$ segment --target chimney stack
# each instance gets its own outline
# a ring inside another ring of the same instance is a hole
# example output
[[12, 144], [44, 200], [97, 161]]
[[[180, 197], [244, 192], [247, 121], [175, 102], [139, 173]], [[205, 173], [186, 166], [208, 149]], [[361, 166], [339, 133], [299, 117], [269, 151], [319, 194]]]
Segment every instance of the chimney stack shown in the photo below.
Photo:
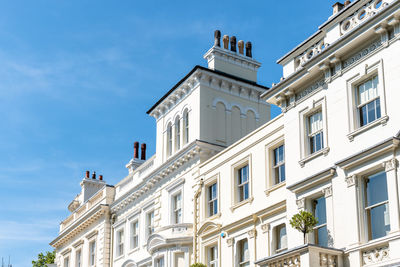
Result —
[[342, 3], [338, 2], [337, 2], [332, 6], [333, 8], [333, 15], [339, 12], [343, 9], [344, 5]]
[[221, 32], [218, 30], [216, 30], [214, 33], [214, 46], [220, 47], [222, 45], [220, 44]]
[[90, 176], [90, 172], [88, 171], [86, 171], [86, 175], [85, 178], [89, 179]]
[[147, 144], [143, 143], [141, 145], [141, 160], [146, 160], [146, 145]]
[[138, 159], [139, 157], [139, 142], [135, 141], [137, 142], [134, 142], [134, 159]]
[[236, 52], [237, 51], [236, 48], [236, 37], [234, 36], [232, 36], [230, 42], [231, 46], [231, 50], [232, 52]]
[[96, 172], [94, 171], [92, 175], [92, 179], [96, 179]]
[[344, 7], [348, 7], [346, 6], [350, 5], [351, 1], [350, 0], [346, 0], [344, 3]]

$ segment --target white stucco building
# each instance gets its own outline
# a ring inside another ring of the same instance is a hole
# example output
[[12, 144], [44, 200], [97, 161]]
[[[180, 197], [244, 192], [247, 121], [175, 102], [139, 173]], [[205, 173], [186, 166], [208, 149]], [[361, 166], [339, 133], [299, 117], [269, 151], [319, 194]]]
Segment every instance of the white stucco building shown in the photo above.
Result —
[[[51, 243], [57, 250], [57, 266], [163, 266], [179, 267], [201, 262], [210, 266], [400, 266], [400, 185], [398, 168], [400, 133], [400, 110], [398, 106], [400, 75], [400, 0], [358, 0], [334, 4], [332, 16], [312, 36], [277, 61], [283, 68], [283, 79], [270, 88], [257, 84], [257, 69], [262, 65], [252, 58], [251, 43], [236, 42], [236, 37], [223, 36], [216, 30], [214, 46], [204, 55], [209, 67], [196, 66], [148, 110], [148, 114], [156, 119], [156, 154], [145, 160], [145, 145], [139, 160], [139, 143], [135, 144], [135, 155], [127, 165], [129, 174], [112, 188], [101, 181], [87, 178], [82, 181], [82, 193], [70, 204], [71, 216], [61, 223], [60, 235]], [[311, 211], [320, 221], [304, 242], [302, 234], [291, 227], [288, 220], [301, 210]], [[282, 115], [270, 120], [270, 105], [278, 105], [282, 110]], [[91, 243], [96, 241], [95, 258], [91, 261]], [[77, 265], [77, 253], [82, 253], [82, 261]], [[86, 190], [85, 184], [95, 185], [94, 189]]]

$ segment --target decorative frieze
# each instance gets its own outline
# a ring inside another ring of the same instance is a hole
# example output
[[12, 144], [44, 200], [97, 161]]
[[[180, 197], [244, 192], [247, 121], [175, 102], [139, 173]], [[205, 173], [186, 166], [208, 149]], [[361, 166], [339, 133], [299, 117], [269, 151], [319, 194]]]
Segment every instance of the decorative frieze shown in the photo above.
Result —
[[296, 255], [294, 256], [288, 257], [278, 261], [270, 263], [266, 266], [271, 267], [279, 267], [283, 266], [288, 267], [299, 267], [301, 266], [300, 261], [300, 255]]
[[321, 253], [319, 254], [320, 258], [320, 266], [323, 267], [333, 267], [337, 266], [337, 257], [336, 255], [332, 255], [327, 253]]
[[359, 61], [369, 55], [382, 45], [381, 39], [378, 39], [370, 44], [366, 47], [360, 50], [354, 54], [350, 57], [343, 61], [342, 66], [343, 70], [344, 69]]
[[322, 79], [317, 81], [308, 87], [301, 91], [295, 95], [295, 100], [298, 101], [303, 98], [312, 93], [318, 89], [323, 87], [326, 84], [325, 79]]
[[365, 250], [362, 254], [363, 262], [365, 264], [369, 264], [378, 263], [389, 259], [389, 253], [390, 251], [388, 246], [383, 246], [385, 247], [376, 248], [366, 251]]

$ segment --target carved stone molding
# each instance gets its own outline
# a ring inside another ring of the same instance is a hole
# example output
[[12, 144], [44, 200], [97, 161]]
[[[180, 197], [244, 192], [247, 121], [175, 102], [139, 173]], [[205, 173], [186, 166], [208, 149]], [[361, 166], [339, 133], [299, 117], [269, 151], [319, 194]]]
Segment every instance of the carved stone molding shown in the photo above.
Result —
[[304, 209], [305, 207], [305, 198], [300, 199], [296, 200], [296, 202], [298, 209]]
[[337, 266], [337, 257], [336, 255], [332, 255], [325, 253], [320, 253], [320, 266], [327, 267], [333, 267]]
[[253, 230], [250, 230], [247, 232], [250, 239], [256, 237], [257, 233], [256, 229], [251, 229]]
[[332, 186], [328, 186], [330, 187], [325, 188], [322, 190], [324, 194], [325, 198], [332, 196]]
[[396, 170], [398, 165], [398, 163], [397, 159], [394, 158], [390, 160], [383, 163], [382, 164], [385, 169], [386, 172], [393, 171], [391, 170]]
[[262, 232], [264, 233], [268, 232], [270, 228], [270, 224], [268, 223], [264, 223], [266, 224], [262, 224], [261, 227]]
[[347, 187], [350, 187], [356, 185], [357, 178], [356, 175], [351, 175], [353, 176], [349, 176], [345, 178], [346, 184], [347, 182]]
[[362, 254], [362, 256], [364, 264], [369, 264], [381, 262], [386, 260], [389, 259], [389, 253], [390, 251], [388, 246], [383, 247], [377, 248], [371, 250], [365, 251]]
[[231, 247], [232, 246], [234, 242], [234, 238], [229, 238], [226, 240], [228, 247]]

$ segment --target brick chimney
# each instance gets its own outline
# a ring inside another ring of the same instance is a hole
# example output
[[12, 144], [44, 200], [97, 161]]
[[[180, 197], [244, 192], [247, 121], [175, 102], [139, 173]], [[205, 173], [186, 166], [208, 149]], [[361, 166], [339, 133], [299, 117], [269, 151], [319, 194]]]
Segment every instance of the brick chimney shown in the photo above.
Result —
[[344, 5], [342, 3], [338, 2], [337, 2], [332, 6], [333, 8], [333, 15], [339, 12], [343, 9]]
[[86, 171], [84, 179], [82, 180], [80, 184], [82, 189], [81, 194], [81, 199], [82, 203], [83, 203], [89, 199], [101, 189], [103, 188], [106, 183], [105, 182], [102, 175], [99, 176], [100, 179], [96, 179], [96, 174], [95, 170], [92, 174], [92, 176], [90, 179], [90, 172]]
[[126, 166], [127, 169], [128, 167], [129, 173], [134, 173], [132, 172], [136, 169], [145, 161], [146, 157], [146, 144], [141, 144], [141, 157], [139, 160], [139, 142], [135, 141], [137, 142], [134, 142], [134, 153], [133, 157]]
[[[252, 58], [252, 46], [251, 42], [247, 42], [244, 46], [244, 41], [240, 40], [237, 44], [235, 36], [229, 37], [228, 35], [224, 35], [222, 39], [223, 46], [220, 45], [221, 32], [217, 29], [214, 34], [214, 44], [212, 48], [207, 51], [204, 57], [208, 62], [208, 68], [210, 69], [219, 71], [251, 81], [257, 82], [257, 72], [261, 64]], [[244, 52], [244, 47], [246, 51]]]

